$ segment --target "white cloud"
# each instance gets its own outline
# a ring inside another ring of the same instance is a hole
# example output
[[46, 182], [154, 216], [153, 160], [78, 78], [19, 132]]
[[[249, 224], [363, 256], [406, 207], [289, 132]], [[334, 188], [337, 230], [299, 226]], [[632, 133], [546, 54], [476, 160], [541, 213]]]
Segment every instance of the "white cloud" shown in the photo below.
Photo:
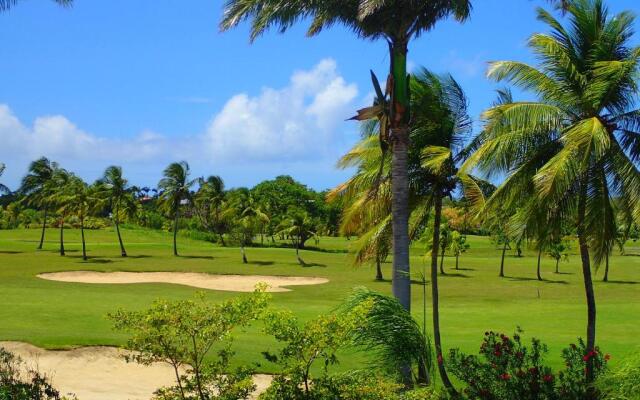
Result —
[[310, 71], [300, 71], [293, 74], [288, 85], [282, 89], [264, 88], [258, 96], [239, 94], [230, 99], [219, 114], [215, 116], [207, 130], [206, 139], [214, 156], [219, 159], [243, 161], [298, 160], [326, 156], [336, 142], [341, 142], [340, 125], [353, 111], [358, 91], [355, 84], [349, 84], [338, 74], [336, 62], [330, 59], [324, 59]]
[[444, 58], [441, 62], [445, 69], [452, 72], [455, 76], [459, 74], [469, 78], [477, 76], [485, 72], [487, 64], [485, 54], [477, 54], [470, 58], [460, 56], [457, 51], [451, 50]]
[[356, 124], [344, 122], [364, 99], [358, 98], [357, 86], [340, 77], [335, 60], [325, 58], [310, 70], [293, 72], [288, 84], [281, 88], [263, 88], [257, 96], [242, 93], [232, 96], [199, 134], [168, 136], [146, 130], [135, 136], [120, 138], [99, 136], [83, 130], [63, 115], [39, 116], [30, 126], [19, 120], [8, 105], [0, 104], [0, 162], [5, 162], [8, 166], [4, 181], [15, 187], [31, 160], [44, 156], [60, 162], [63, 166], [77, 172], [87, 179], [96, 179], [105, 167], [112, 164], [122, 165], [146, 184], [153, 184], [167, 162], [185, 159], [205, 173], [236, 174], [247, 169], [259, 170], [262, 175], [288, 173], [292, 170], [337, 173], [333, 168], [335, 161], [355, 137]]

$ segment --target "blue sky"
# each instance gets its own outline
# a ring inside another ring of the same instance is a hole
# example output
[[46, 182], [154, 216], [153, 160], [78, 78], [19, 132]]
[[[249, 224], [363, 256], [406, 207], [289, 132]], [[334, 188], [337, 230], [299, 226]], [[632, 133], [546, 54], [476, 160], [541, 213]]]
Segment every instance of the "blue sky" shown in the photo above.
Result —
[[[385, 43], [361, 41], [339, 26], [312, 38], [306, 38], [304, 23], [282, 35], [272, 31], [250, 45], [247, 25], [223, 34], [217, 29], [222, 10], [222, 0], [115, 0], [109, 1], [77, 0], [71, 9], [61, 9], [49, 1], [25, 0], [0, 19], [0, 58], [3, 72], [0, 76], [0, 161], [8, 165], [3, 181], [15, 189], [30, 160], [45, 154], [89, 181], [97, 179], [107, 165], [122, 165], [132, 184], [155, 185], [167, 163], [184, 159], [190, 162], [194, 176], [215, 174], [223, 176], [228, 186], [248, 186], [280, 174], [288, 174], [317, 189], [329, 188], [347, 178], [348, 172], [335, 169], [335, 160], [357, 140], [357, 125], [344, 121], [370, 98], [369, 68], [385, 77], [388, 63]], [[451, 72], [467, 92], [474, 121], [493, 99], [497, 85], [483, 78], [487, 61], [505, 59], [532, 61], [525, 42], [532, 33], [546, 30], [535, 19], [534, 8], [549, 5], [541, 0], [475, 0], [471, 20], [463, 25], [447, 20], [410, 45], [410, 66], [425, 66], [437, 72]], [[609, 0], [612, 11], [639, 10], [637, 0]]]

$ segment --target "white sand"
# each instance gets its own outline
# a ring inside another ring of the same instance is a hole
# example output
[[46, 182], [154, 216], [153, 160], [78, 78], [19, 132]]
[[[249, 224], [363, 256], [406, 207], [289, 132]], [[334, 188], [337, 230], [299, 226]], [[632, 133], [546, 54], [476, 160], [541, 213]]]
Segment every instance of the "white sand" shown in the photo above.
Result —
[[[44, 350], [29, 344], [18, 342], [0, 342], [0, 346], [22, 358], [29, 367], [36, 367], [41, 372], [50, 376], [55, 387], [64, 394], [73, 393], [78, 396], [79, 400], [149, 400], [155, 390], [161, 387], [175, 385], [175, 376], [173, 370], [169, 365], [160, 363], [147, 366], [126, 362], [122, 356], [130, 353], [125, 350], [109, 347], [84, 347], [71, 350], [56, 351]], [[271, 379], [270, 375], [255, 375], [253, 379], [258, 389], [253, 393], [254, 398], [269, 386]]]
[[253, 291], [257, 283], [263, 282], [269, 285], [269, 292], [282, 292], [291, 291], [284, 286], [305, 285], [315, 285], [329, 282], [328, 279], [315, 277], [271, 276], [247, 275], [218, 275], [202, 273], [164, 272], [107, 272], [85, 271], [70, 271], [68, 272], [45, 273], [37, 275], [39, 278], [56, 281], [68, 282], [102, 284], [162, 283], [185, 285], [205, 289], [225, 291], [248, 292]]

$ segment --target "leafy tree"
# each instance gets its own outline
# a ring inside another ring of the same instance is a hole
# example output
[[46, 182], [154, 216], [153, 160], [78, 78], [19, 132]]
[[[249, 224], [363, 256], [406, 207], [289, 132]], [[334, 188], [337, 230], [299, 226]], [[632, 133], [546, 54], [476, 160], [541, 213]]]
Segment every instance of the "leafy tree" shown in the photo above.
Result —
[[38, 249], [42, 249], [45, 236], [48, 208], [47, 199], [54, 189], [52, 186], [52, 178], [54, 173], [59, 167], [57, 163], [51, 161], [45, 157], [43, 157], [30, 163], [28, 174], [23, 178], [20, 191], [25, 197], [29, 205], [35, 206], [41, 209], [44, 214], [43, 218], [42, 231]]
[[73, 175], [67, 171], [61, 168], [57, 168], [52, 175], [52, 187], [56, 188], [50, 192], [46, 201], [54, 206], [58, 213], [59, 217], [60, 243], [59, 251], [61, 256], [65, 256], [64, 239], [64, 229], [65, 219], [68, 214], [66, 193], [65, 192], [68, 188], [69, 183]]
[[222, 217], [223, 207], [225, 199], [224, 182], [219, 176], [209, 176], [205, 181], [204, 177], [199, 179], [199, 189], [193, 197], [193, 207], [203, 226], [208, 230], [217, 234], [222, 245], [225, 246], [224, 233], [226, 225]]
[[136, 202], [132, 192], [132, 188], [128, 185], [128, 181], [123, 177], [122, 168], [118, 166], [110, 166], [105, 171], [102, 179], [97, 182], [99, 189], [100, 196], [109, 203], [113, 221], [115, 226], [120, 247], [122, 257], [127, 257], [127, 253], [125, 249], [120, 231], [119, 224], [122, 216], [133, 216], [138, 208], [138, 203]]
[[292, 214], [281, 232], [290, 237], [294, 245], [296, 252], [296, 257], [300, 265], [305, 266], [306, 264], [302, 258], [300, 257], [299, 250], [304, 247], [304, 243], [310, 238], [316, 236], [315, 228], [316, 226], [315, 222], [310, 218], [308, 214], [303, 211], [297, 210], [292, 210], [291, 214]]
[[251, 243], [259, 225], [262, 225], [270, 220], [253, 197], [251, 192], [245, 188], [240, 188], [227, 193], [227, 200], [225, 208], [223, 212], [223, 217], [229, 220], [233, 221], [233, 233], [238, 239], [240, 246], [243, 263], [248, 263], [245, 250], [245, 246]]
[[158, 361], [169, 364], [175, 373], [176, 386], [158, 389], [155, 394], [156, 400], [211, 400], [215, 399], [224, 400], [245, 399], [255, 388], [252, 382], [251, 371], [245, 368], [229, 373], [229, 363], [233, 354], [231, 349], [232, 339], [231, 335], [234, 329], [244, 327], [260, 317], [265, 311], [268, 299], [264, 286], [259, 285], [253, 294], [229, 300], [219, 304], [212, 304], [206, 301], [203, 293], [194, 300], [167, 301], [157, 300], [149, 309], [141, 311], [129, 311], [121, 310], [109, 315], [116, 329], [131, 334], [125, 347], [136, 352], [126, 359], [146, 366]]
[[66, 187], [61, 188], [60, 199], [61, 206], [60, 209], [63, 214], [72, 214], [76, 216], [80, 222], [83, 261], [88, 259], [86, 250], [85, 231], [85, 219], [95, 211], [99, 203], [96, 196], [96, 188], [88, 186], [82, 179], [76, 176], [72, 175], [67, 183]]
[[557, 238], [558, 239], [552, 240], [547, 249], [547, 255], [553, 259], [554, 259], [556, 263], [555, 268], [555, 273], [559, 273], [559, 264], [561, 260], [569, 261], [568, 260], [570, 248], [570, 243], [568, 240]]
[[451, 234], [451, 242], [449, 247], [456, 259], [455, 268], [457, 271], [459, 268], [459, 259], [460, 255], [466, 252], [470, 248], [470, 244], [467, 241], [466, 235], [462, 235], [459, 231], [454, 230]]
[[[633, 31], [634, 16], [629, 12], [623, 12], [611, 17], [602, 0], [577, 0], [568, 2], [567, 13], [570, 22], [566, 27], [545, 10], [538, 9], [538, 18], [550, 27], [552, 34], [534, 34], [528, 43], [540, 61], [538, 67], [519, 62], [503, 61], [492, 63], [487, 75], [496, 80], [505, 80], [536, 95], [536, 101], [512, 102], [493, 107], [484, 113], [485, 126], [480, 138], [478, 149], [470, 159], [469, 164], [487, 172], [508, 174], [507, 178], [492, 198], [491, 205], [519, 203], [522, 193], [533, 193], [539, 206], [553, 217], [573, 222], [578, 238], [587, 307], [587, 351], [594, 351], [596, 338], [596, 303], [592, 281], [591, 262], [598, 266], [610, 252], [615, 239], [614, 197], [620, 202], [622, 211], [635, 221], [640, 214], [640, 205], [636, 200], [640, 194], [640, 174], [635, 164], [640, 157], [639, 137], [640, 111], [635, 108], [640, 51], [628, 45]], [[590, 364], [587, 369], [588, 377], [594, 378]]]
[[391, 150], [392, 157], [391, 166], [393, 179], [391, 183], [393, 240], [393, 274], [392, 285], [394, 294], [405, 308], [410, 309], [411, 301], [409, 267], [409, 183], [407, 157], [409, 146], [410, 97], [407, 70], [407, 56], [409, 41], [432, 29], [438, 21], [453, 15], [458, 20], [467, 19], [471, 9], [470, 0], [395, 1], [330, 0], [227, 0], [221, 27], [226, 30], [236, 26], [244, 20], [251, 19], [251, 40], [256, 38], [270, 28], [277, 27], [280, 31], [284, 31], [302, 18], [307, 18], [312, 22], [307, 34], [315, 35], [325, 28], [337, 24], [344, 25], [360, 37], [370, 40], [384, 39], [389, 45], [390, 66], [388, 87], [390, 94], [390, 104], [380, 104], [359, 113], [362, 120], [378, 114], [381, 107], [388, 107], [388, 118], [385, 122], [389, 129], [384, 129], [385, 135], [381, 138]]
[[174, 256], [178, 256], [177, 245], [177, 236], [180, 208], [183, 202], [189, 202], [191, 197], [190, 192], [190, 188], [195, 184], [196, 180], [189, 180], [190, 169], [188, 165], [184, 160], [183, 162], [170, 164], [163, 172], [164, 177], [160, 181], [158, 185], [160, 192], [160, 207], [164, 209], [174, 221], [173, 232], [173, 250]]
[[441, 275], [445, 275], [444, 266], [444, 259], [446, 250], [450, 248], [452, 242], [450, 241], [452, 240], [451, 236], [453, 232], [450, 228], [446, 222], [440, 224], [439, 235], [439, 239], [440, 265], [439, 267]]
[[[1, 183], [0, 184], [0, 194], [9, 194], [10, 192], [9, 188], [5, 185]], [[5, 164], [1, 163], [0, 164], [0, 178], [4, 172], [6, 167]]]

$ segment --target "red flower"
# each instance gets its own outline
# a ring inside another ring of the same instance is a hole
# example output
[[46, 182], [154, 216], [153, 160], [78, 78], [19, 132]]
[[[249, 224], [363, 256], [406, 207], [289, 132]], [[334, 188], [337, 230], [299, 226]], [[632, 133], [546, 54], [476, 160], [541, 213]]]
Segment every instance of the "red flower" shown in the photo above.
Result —
[[502, 354], [500, 350], [497, 350], [494, 352], [495, 356], [500, 357]]
[[553, 375], [549, 374], [545, 374], [547, 375], [544, 375], [543, 380], [546, 382], [552, 382], [554, 378]]
[[438, 364], [442, 364], [443, 362], [443, 358], [441, 354], [438, 354], [437, 360]]
[[500, 375], [500, 379], [505, 380], [509, 380], [511, 377], [508, 373], [504, 373]]
[[588, 354], [584, 356], [583, 357], [583, 361], [587, 362], [590, 358], [590, 355]]
[[608, 361], [612, 358], [611, 357], [609, 354], [606, 354], [604, 357], [605, 360]]

